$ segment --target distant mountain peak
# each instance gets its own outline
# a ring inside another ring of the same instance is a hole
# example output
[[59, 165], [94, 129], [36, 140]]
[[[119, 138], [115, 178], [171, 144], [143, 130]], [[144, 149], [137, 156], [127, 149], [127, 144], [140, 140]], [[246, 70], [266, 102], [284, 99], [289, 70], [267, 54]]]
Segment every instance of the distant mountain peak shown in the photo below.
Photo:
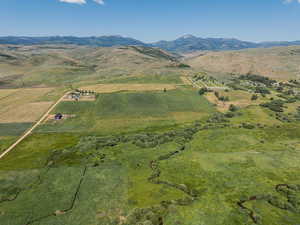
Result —
[[198, 38], [196, 36], [189, 34], [185, 34], [187, 35], [184, 35], [178, 39], [185, 39], [194, 38]]

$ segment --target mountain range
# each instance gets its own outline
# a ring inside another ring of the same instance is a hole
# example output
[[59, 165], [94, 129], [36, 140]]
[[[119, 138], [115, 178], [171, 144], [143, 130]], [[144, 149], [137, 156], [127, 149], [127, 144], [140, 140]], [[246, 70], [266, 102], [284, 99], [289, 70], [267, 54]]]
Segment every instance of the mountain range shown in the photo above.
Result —
[[56, 44], [69, 44], [101, 47], [124, 46], [132, 46], [130, 45], [139, 46], [156, 47], [175, 53], [187, 53], [197, 51], [212, 51], [233, 50], [237, 50], [251, 48], [262, 48], [280, 46], [300, 45], [300, 41], [292, 41], [262, 42], [258, 43], [254, 42], [244, 41], [232, 38], [203, 38], [190, 35], [186, 35], [171, 41], [160, 41], [152, 43], [146, 43], [132, 38], [113, 35], [111, 36], [87, 37], [61, 36], [37, 37], [28, 37], [12, 36], [0, 37], [0, 44], [23, 45], [33, 45]]

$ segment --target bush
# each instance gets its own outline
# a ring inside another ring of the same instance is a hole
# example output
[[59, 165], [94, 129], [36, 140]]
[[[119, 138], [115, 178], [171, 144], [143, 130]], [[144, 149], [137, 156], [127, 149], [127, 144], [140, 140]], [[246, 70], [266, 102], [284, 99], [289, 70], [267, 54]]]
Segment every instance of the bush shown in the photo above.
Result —
[[190, 68], [192, 66], [182, 63], [181, 62], [178, 66], [178, 68]]
[[206, 93], [207, 91], [208, 93], [208, 89], [206, 88], [201, 88], [198, 92], [199, 95], [202, 95]]
[[229, 107], [229, 111], [234, 112], [238, 110], [238, 107], [234, 106], [236, 105], [231, 104]]
[[242, 126], [243, 128], [248, 129], [253, 129], [256, 127], [254, 125], [247, 123], [243, 123]]
[[280, 100], [274, 100], [272, 101], [271, 101], [267, 103], [260, 104], [260, 106], [268, 108], [273, 111], [276, 112], [281, 112], [285, 111], [283, 109], [284, 101]]
[[219, 96], [220, 97], [218, 92], [214, 92], [214, 94], [219, 100]]
[[227, 112], [225, 115], [225, 117], [229, 118], [233, 118], [235, 116], [234, 113], [230, 112]]
[[262, 76], [258, 75], [250, 74], [246, 74], [248, 75], [241, 75], [239, 78], [243, 80], [249, 80], [254, 82], [258, 82], [266, 85], [267, 86], [273, 86], [271, 85], [277, 82], [274, 80], [272, 80], [267, 77]]
[[267, 95], [265, 94], [270, 94], [270, 92], [267, 88], [263, 87], [256, 87], [255, 89], [255, 93], [259, 93], [263, 94]]
[[252, 101], [254, 101], [258, 99], [258, 95], [254, 94], [253, 94], [251, 98]]

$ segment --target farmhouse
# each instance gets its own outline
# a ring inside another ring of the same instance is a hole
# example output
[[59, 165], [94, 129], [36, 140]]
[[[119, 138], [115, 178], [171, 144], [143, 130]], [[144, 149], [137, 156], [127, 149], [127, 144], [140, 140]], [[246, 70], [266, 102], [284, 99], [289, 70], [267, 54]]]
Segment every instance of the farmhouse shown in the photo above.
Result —
[[61, 113], [57, 113], [54, 118], [56, 119], [54, 120], [60, 120], [64, 117], [63, 116]]

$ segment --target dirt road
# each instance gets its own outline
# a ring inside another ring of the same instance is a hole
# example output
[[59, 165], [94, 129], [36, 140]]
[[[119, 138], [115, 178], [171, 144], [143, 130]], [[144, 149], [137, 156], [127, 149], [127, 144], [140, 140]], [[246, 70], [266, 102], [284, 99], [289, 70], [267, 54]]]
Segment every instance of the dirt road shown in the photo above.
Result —
[[0, 155], [0, 159], [1, 159], [7, 154], [11, 151], [21, 142], [28, 136], [32, 133], [32, 132], [43, 120], [47, 118], [49, 114], [63, 99], [69, 92], [67, 92], [54, 104], [50, 107], [48, 111], [41, 117], [39, 121], [34, 124], [34, 126], [33, 126], [27, 131], [14, 143], [6, 150]]

